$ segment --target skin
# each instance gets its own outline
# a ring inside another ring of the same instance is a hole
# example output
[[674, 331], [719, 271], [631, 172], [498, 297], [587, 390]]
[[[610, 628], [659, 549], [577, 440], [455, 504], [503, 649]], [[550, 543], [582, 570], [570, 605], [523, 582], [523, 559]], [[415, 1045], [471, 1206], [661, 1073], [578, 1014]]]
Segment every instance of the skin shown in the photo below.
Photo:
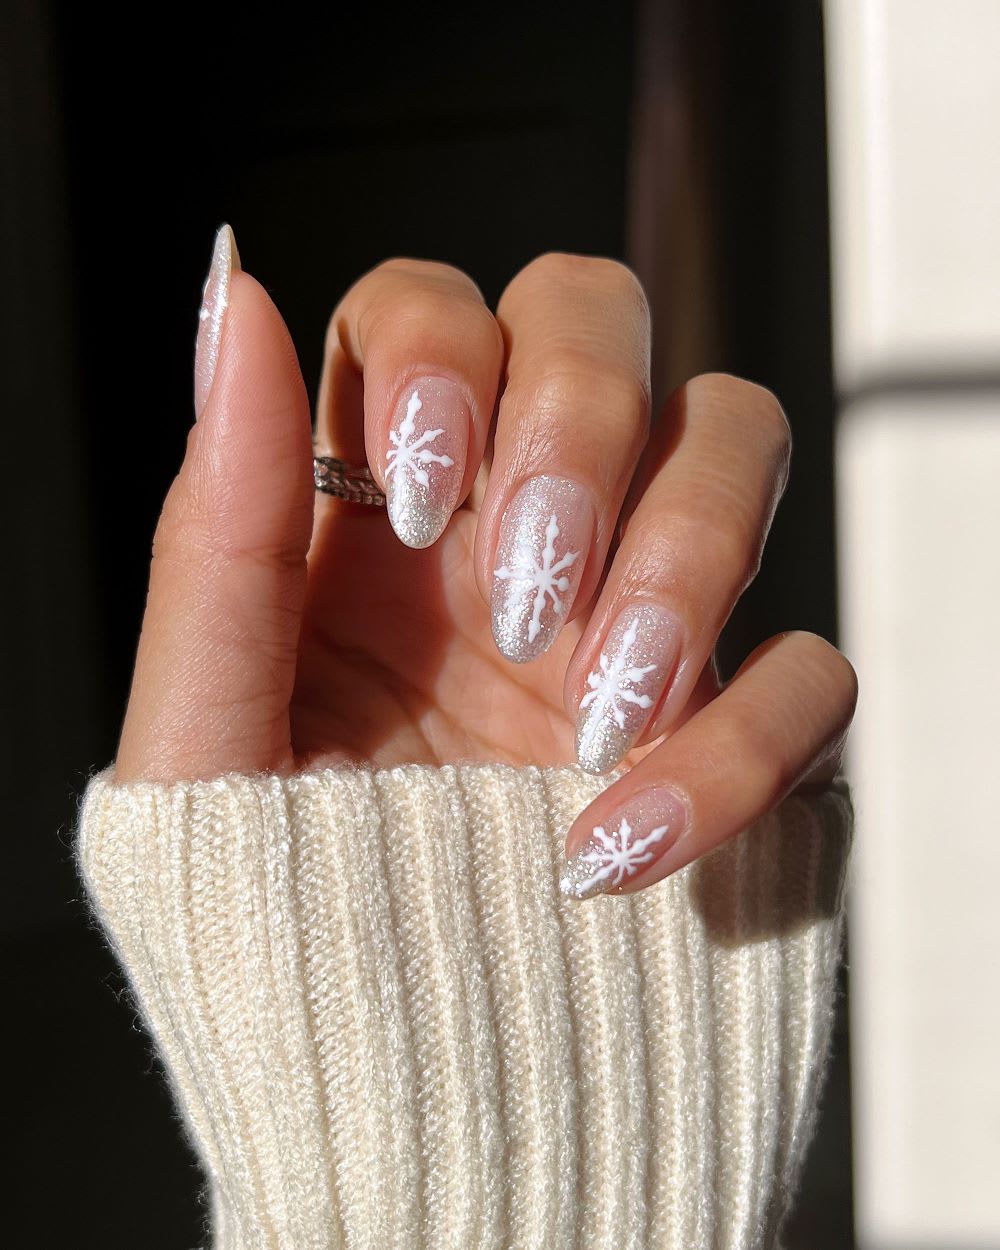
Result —
[[[202, 779], [228, 772], [277, 771], [354, 762], [374, 766], [485, 760], [546, 766], [572, 762], [576, 711], [614, 611], [634, 596], [668, 607], [683, 623], [682, 661], [644, 737], [623, 763], [630, 770], [582, 813], [566, 838], [572, 852], [635, 791], [665, 785], [681, 798], [689, 818], [682, 837], [663, 857], [619, 888], [642, 889], [733, 836], [799, 786], [821, 785], [835, 773], [856, 701], [856, 679], [848, 660], [822, 639], [802, 632], [779, 635], [758, 648], [723, 690], [711, 661], [720, 630], [755, 571], [787, 477], [791, 444], [788, 423], [773, 394], [721, 373], [694, 378], [674, 394], [654, 423], [649, 418], [649, 315], [642, 289], [628, 268], [605, 259], [556, 254], [539, 257], [514, 278], [493, 315], [469, 277], [445, 265], [401, 259], [387, 262], [356, 282], [331, 317], [318, 409], [317, 450], [368, 463], [383, 486], [391, 408], [409, 380], [427, 373], [454, 379], [469, 399], [471, 428], [461, 505], [433, 546], [410, 550], [392, 532], [384, 510], [347, 504], [313, 490], [310, 405], [287, 329], [263, 288], [247, 272], [234, 272], [217, 373], [156, 527], [146, 612], [115, 767], [117, 781]], [[528, 665], [508, 663], [492, 642], [488, 604], [500, 519], [518, 484], [537, 473], [553, 473], [587, 485], [597, 504], [598, 526], [572, 613], [551, 650]]]

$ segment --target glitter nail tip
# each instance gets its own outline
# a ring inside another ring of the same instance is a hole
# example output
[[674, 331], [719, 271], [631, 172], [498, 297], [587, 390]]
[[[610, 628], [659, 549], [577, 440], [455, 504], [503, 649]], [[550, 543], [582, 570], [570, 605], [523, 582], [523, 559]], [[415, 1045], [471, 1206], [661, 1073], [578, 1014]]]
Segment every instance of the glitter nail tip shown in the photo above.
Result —
[[566, 861], [559, 883], [561, 892], [570, 898], [582, 900], [604, 892], [607, 887], [594, 877], [593, 869], [581, 852]]
[[544, 474], [526, 482], [515, 495], [503, 517], [495, 567], [491, 600], [492, 628], [497, 647], [506, 658], [517, 663], [529, 662], [544, 653], [554, 642], [571, 609], [582, 575], [594, 531], [594, 510], [589, 491], [579, 483]]
[[468, 406], [461, 390], [454, 382], [444, 378], [422, 378], [404, 388], [390, 423], [385, 469], [387, 511], [392, 528], [403, 543], [416, 549], [430, 546], [443, 532], [457, 503], [466, 463], [469, 420]]
[[396, 534], [405, 545], [412, 548], [423, 548], [432, 545], [445, 529], [451, 514], [451, 509], [421, 498], [418, 491], [407, 487], [398, 490], [394, 481], [390, 479], [386, 499], [387, 509], [391, 525]]
[[617, 765], [645, 729], [676, 664], [680, 638], [680, 621], [671, 613], [655, 605], [632, 604], [620, 611], [605, 639], [595, 667], [588, 676], [586, 690], [581, 700], [577, 724], [576, 749], [578, 763], [586, 771], [600, 775]]
[[203, 288], [195, 352], [194, 383], [195, 415], [199, 418], [206, 405], [220, 356], [225, 316], [229, 303], [230, 285], [232, 273], [240, 268], [240, 260], [233, 233], [227, 223], [219, 228], [215, 237], [209, 271]]

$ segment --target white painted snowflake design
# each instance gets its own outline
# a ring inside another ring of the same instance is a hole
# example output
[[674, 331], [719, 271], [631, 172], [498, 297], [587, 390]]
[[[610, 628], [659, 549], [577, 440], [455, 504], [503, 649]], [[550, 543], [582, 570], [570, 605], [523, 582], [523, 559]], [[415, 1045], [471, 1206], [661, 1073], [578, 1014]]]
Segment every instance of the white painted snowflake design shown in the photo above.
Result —
[[601, 825], [594, 828], [593, 835], [600, 845], [585, 853], [580, 855], [580, 862], [595, 865], [595, 869], [583, 885], [589, 888], [600, 882], [607, 881], [608, 886], [617, 886], [626, 875], [634, 875], [640, 866], [653, 859], [655, 853], [647, 848], [661, 839], [669, 829], [669, 825], [656, 826], [646, 837], [628, 841], [633, 830], [624, 816], [617, 830], [609, 835]]
[[426, 488], [429, 484], [429, 475], [423, 465], [434, 462], [448, 468], [455, 463], [447, 454], [436, 454], [426, 446], [443, 433], [444, 429], [427, 430], [414, 440], [410, 442], [415, 430], [415, 415], [423, 407], [418, 392], [414, 391], [408, 402], [406, 415], [400, 426], [398, 434], [391, 430], [388, 437], [393, 445], [387, 452], [386, 479], [397, 469], [408, 470], [417, 483]]
[[539, 562], [525, 544], [520, 544], [516, 550], [516, 560], [509, 566], [500, 566], [495, 571], [495, 577], [516, 582], [523, 582], [536, 591], [527, 636], [529, 643], [534, 641], [541, 629], [540, 619], [547, 595], [551, 599], [553, 610], [560, 615], [564, 607], [558, 594], [567, 592], [570, 584], [569, 578], [561, 574], [576, 561], [580, 552], [568, 552], [556, 562], [555, 555], [555, 541], [560, 532], [556, 515], [552, 513], [546, 529], [546, 542]]
[[599, 668], [590, 673], [587, 680], [590, 689], [579, 704], [581, 711], [593, 705], [580, 749], [585, 751], [599, 729], [605, 712], [609, 712], [620, 729], [625, 727], [624, 703], [630, 703], [647, 710], [652, 704], [652, 698], [646, 694], [638, 694], [634, 688], [650, 673], [657, 669], [655, 664], [636, 666], [628, 664], [629, 653], [637, 638], [640, 618], [634, 617], [627, 629], [614, 658], [610, 659], [603, 651], [599, 658]]

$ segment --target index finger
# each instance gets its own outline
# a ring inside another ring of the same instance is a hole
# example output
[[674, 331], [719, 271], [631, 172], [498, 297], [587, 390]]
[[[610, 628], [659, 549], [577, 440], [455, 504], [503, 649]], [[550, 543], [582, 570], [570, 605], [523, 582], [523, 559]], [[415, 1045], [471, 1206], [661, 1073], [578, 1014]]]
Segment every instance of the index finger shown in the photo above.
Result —
[[393, 258], [365, 275], [349, 290], [333, 314], [328, 329], [319, 407], [318, 434], [334, 453], [350, 459], [358, 456], [358, 429], [363, 425], [364, 447], [372, 473], [385, 490], [389, 520], [400, 539], [410, 547], [427, 547], [440, 536], [450, 517], [471, 488], [483, 456], [496, 399], [504, 353], [501, 332], [473, 280], [452, 265]]

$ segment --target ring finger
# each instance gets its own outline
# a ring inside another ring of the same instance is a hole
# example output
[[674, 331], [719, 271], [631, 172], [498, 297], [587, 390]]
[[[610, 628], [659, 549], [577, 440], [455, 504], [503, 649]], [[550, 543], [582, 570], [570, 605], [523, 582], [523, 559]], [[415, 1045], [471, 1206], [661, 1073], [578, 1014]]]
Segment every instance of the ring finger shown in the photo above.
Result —
[[468, 493], [481, 461], [494, 408], [503, 352], [500, 330], [471, 278], [447, 264], [394, 258], [362, 277], [343, 298], [329, 324], [319, 400], [318, 437], [334, 454], [353, 461], [365, 453], [373, 474], [385, 492], [389, 519], [398, 537], [409, 547], [427, 547], [439, 537], [456, 507]]
[[690, 381], [670, 398], [633, 487], [633, 496], [641, 492], [624, 525], [621, 540], [599, 600], [566, 672], [565, 705], [577, 723], [577, 759], [586, 770], [600, 774], [615, 766], [632, 746], [657, 738], [712, 693], [708, 681], [696, 690], [720, 633], [739, 596], [756, 573], [769, 525], [786, 480], [790, 450], [790, 430], [780, 407], [768, 390], [726, 375], [706, 375]]

